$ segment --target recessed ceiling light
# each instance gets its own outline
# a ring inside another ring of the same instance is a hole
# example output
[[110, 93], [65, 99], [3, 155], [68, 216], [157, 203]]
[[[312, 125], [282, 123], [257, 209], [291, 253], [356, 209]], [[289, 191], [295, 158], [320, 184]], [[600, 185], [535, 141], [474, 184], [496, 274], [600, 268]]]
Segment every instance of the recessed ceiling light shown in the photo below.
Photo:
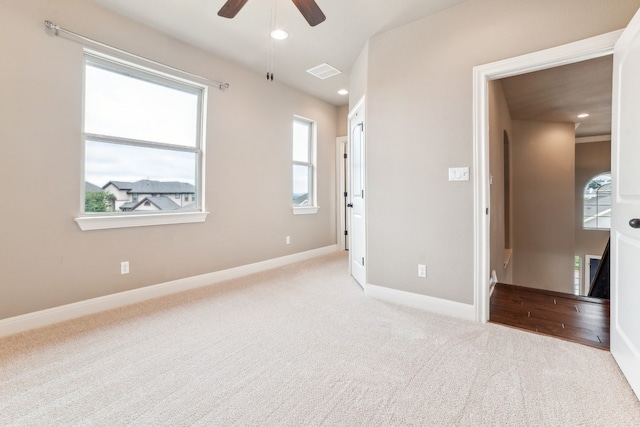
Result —
[[582, 113], [584, 114], [580, 114], [576, 117], [580, 118], [584, 118], [589, 117], [589, 114], [587, 113]]
[[337, 93], [340, 95], [347, 95], [349, 93], [348, 90], [344, 89], [340, 89]]
[[273, 39], [279, 40], [283, 40], [288, 38], [289, 34], [285, 31], [281, 29], [275, 29], [277, 30], [273, 30], [270, 34]]

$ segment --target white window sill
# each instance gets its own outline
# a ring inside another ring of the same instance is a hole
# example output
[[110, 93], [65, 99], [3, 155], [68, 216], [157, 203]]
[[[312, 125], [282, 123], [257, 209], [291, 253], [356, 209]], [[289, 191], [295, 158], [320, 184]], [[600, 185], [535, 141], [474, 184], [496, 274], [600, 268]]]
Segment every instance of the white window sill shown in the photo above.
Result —
[[295, 215], [317, 214], [319, 208], [316, 206], [306, 206], [302, 207], [294, 207], [292, 208], [294, 216]]
[[182, 212], [180, 213], [144, 214], [118, 215], [104, 215], [86, 216], [75, 218], [81, 230], [84, 231], [108, 229], [160, 225], [178, 224], [195, 223], [204, 222], [209, 212]]

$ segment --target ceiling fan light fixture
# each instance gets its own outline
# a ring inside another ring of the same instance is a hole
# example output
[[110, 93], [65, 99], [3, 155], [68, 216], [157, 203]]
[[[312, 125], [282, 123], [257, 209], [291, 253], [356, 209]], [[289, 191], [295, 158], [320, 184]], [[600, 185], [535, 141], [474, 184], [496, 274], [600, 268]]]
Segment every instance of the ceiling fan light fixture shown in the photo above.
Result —
[[270, 34], [271, 38], [275, 39], [276, 40], [284, 40], [288, 38], [289, 34], [285, 31], [281, 29], [274, 29]]

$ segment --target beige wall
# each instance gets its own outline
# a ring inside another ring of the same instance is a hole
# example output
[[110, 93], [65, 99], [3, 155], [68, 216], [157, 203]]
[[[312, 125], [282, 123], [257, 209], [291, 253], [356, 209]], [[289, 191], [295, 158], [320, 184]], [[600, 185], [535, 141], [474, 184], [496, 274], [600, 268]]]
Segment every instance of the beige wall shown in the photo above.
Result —
[[[544, 0], [530, 1], [494, 0], [470, 0], [459, 5], [402, 27], [378, 35], [369, 40], [367, 70], [367, 214], [368, 257], [367, 278], [369, 283], [469, 304], [474, 302], [474, 276], [473, 182], [448, 182], [447, 168], [458, 166], [473, 166], [472, 69], [476, 66], [556, 46], [625, 27], [640, 4], [639, 0]], [[420, 280], [416, 274], [418, 262], [427, 263], [428, 277]]]
[[[490, 174], [491, 178], [490, 191], [490, 272], [495, 271], [499, 281], [503, 283], [512, 283], [512, 262], [508, 263], [506, 268], [504, 267], [505, 249], [512, 249], [512, 234], [509, 242], [504, 238], [507, 214], [513, 225], [511, 211], [505, 213], [505, 175], [504, 166], [505, 162], [504, 133], [507, 133], [511, 148], [513, 143], [513, 137], [510, 112], [506, 101], [500, 79], [489, 82], [489, 112]], [[510, 191], [511, 197], [514, 192]]]
[[349, 84], [349, 110], [353, 109], [360, 100], [366, 93], [368, 84], [369, 62], [369, 42], [367, 42], [354, 62], [351, 69]]
[[336, 136], [348, 136], [348, 124], [349, 104], [337, 108], [337, 123]]
[[575, 177], [574, 147], [575, 143], [575, 129], [573, 123], [553, 123], [518, 121], [512, 121], [513, 131], [512, 151], [513, 201], [513, 283], [517, 285], [573, 293]]
[[[4, 36], [0, 40], [2, 94], [0, 98], [0, 183], [2, 194], [11, 195], [11, 204], [4, 206], [0, 226], [0, 270], [3, 274], [0, 289], [0, 319], [90, 298], [202, 274], [335, 244], [335, 144], [338, 108], [278, 83], [265, 83], [263, 77], [103, 9], [91, 0], [33, 0], [0, 2]], [[47, 19], [73, 31], [133, 53], [204, 77], [230, 82], [231, 88], [224, 93], [210, 89], [207, 124], [206, 198], [209, 215], [205, 223], [81, 232], [74, 220], [80, 209], [82, 146], [80, 136], [82, 68], [82, 45], [46, 34], [43, 23]], [[318, 121], [318, 190], [320, 211], [317, 215], [291, 215], [291, 123], [294, 113]], [[129, 260], [131, 275], [119, 275], [120, 261]], [[284, 245], [286, 235], [291, 236], [291, 245]]]
[[[603, 142], [580, 143], [575, 145], [575, 159], [576, 163], [575, 180], [575, 255], [580, 256], [582, 268], [582, 272], [584, 272], [585, 255], [602, 255], [610, 234], [609, 231], [593, 230], [586, 230], [582, 228], [583, 218], [583, 199], [584, 189], [591, 178], [598, 174], [611, 171], [611, 141], [601, 141]], [[584, 276], [582, 280], [584, 283]]]

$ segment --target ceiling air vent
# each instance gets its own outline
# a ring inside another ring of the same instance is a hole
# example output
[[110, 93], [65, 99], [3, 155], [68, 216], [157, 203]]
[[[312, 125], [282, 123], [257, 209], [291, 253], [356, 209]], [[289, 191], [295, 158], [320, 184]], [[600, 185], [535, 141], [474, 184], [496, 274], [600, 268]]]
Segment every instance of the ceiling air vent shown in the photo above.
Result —
[[341, 73], [341, 71], [337, 69], [326, 63], [320, 65], [307, 70], [307, 72], [323, 80]]

